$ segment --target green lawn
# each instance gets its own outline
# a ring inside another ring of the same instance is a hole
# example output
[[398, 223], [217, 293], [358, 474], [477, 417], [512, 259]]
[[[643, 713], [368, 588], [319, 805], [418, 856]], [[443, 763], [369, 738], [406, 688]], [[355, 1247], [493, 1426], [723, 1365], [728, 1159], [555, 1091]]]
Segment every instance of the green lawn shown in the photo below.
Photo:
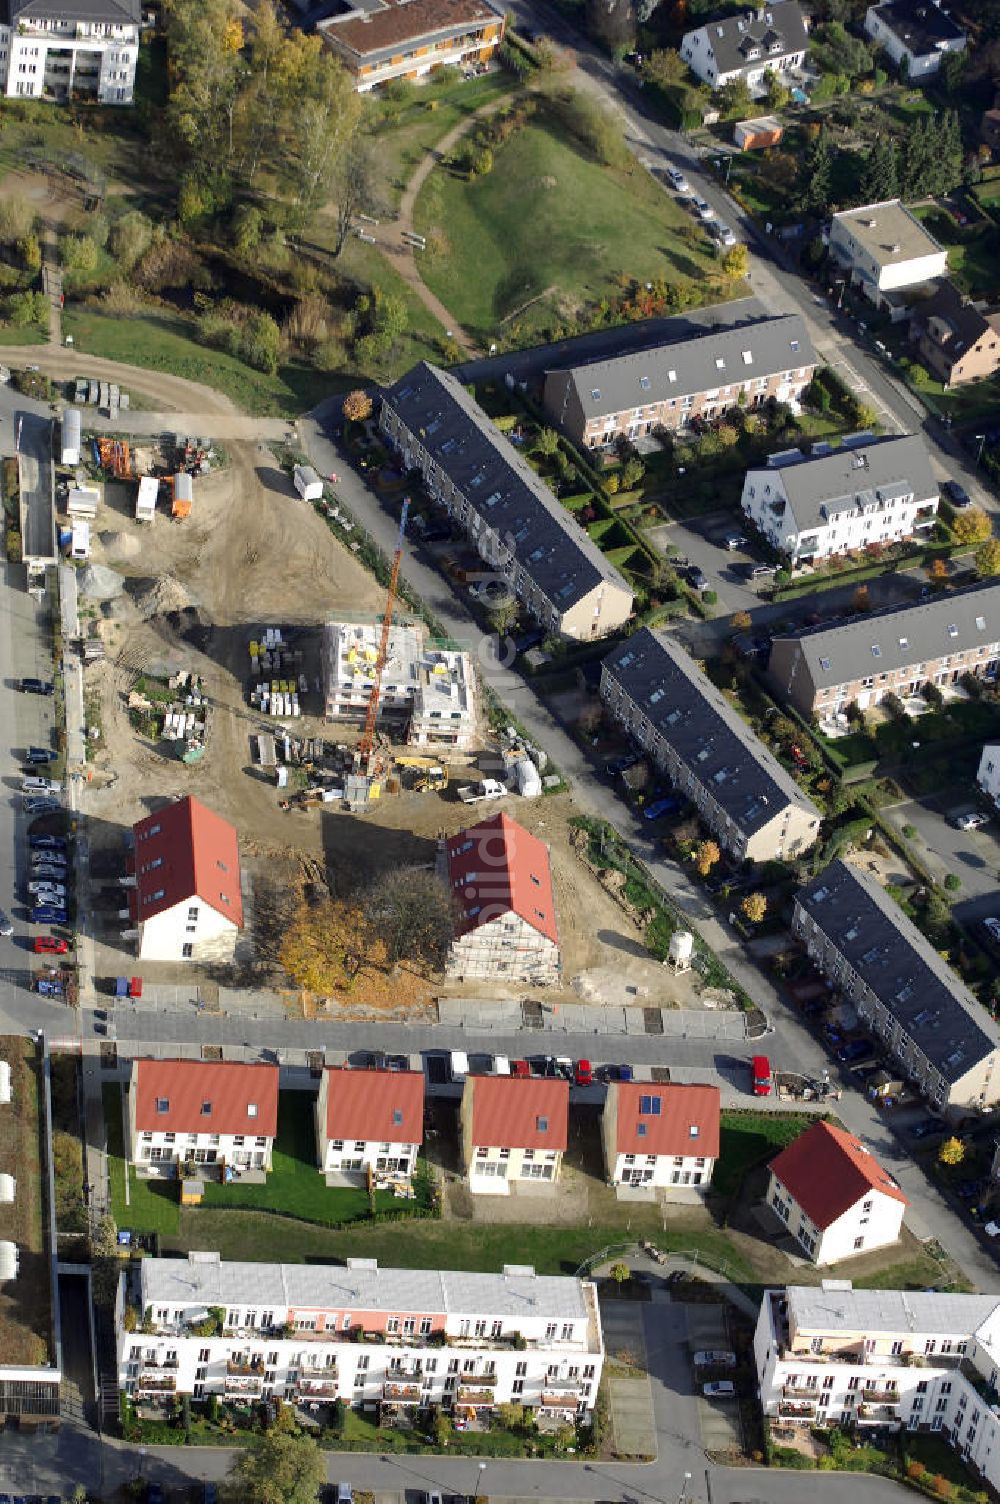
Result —
[[965, 1468], [951, 1445], [933, 1434], [906, 1433], [903, 1440], [904, 1453], [907, 1461], [918, 1461], [924, 1464], [930, 1474], [945, 1477], [955, 1488], [973, 1493], [980, 1487], [973, 1474]]
[[712, 1180], [713, 1191], [727, 1197], [735, 1195], [749, 1171], [768, 1160], [798, 1137], [816, 1119], [812, 1114], [780, 1113], [730, 1110], [721, 1113], [720, 1154]]
[[0, 346], [19, 346], [40, 345], [46, 343], [48, 338], [48, 329], [35, 324], [26, 327], [0, 326]]
[[979, 222], [967, 227], [960, 227], [951, 216], [934, 204], [914, 208], [915, 214], [948, 252], [948, 274], [962, 291], [972, 298], [993, 298], [1000, 290], [1000, 230], [990, 221]]
[[86, 308], [70, 306], [64, 311], [63, 332], [72, 335], [79, 351], [200, 382], [227, 394], [239, 406], [252, 415], [295, 416], [311, 408], [336, 385], [329, 375], [299, 362], [283, 365], [274, 377], [256, 371], [224, 352], [210, 349], [195, 340], [193, 321], [179, 314], [151, 313], [131, 318], [110, 317]]
[[[486, 343], [518, 327], [524, 337], [550, 326], [563, 308], [595, 303], [620, 291], [619, 277], [689, 279], [697, 284], [697, 301], [712, 301], [720, 296], [714, 254], [690, 217], [640, 169], [620, 170], [598, 164], [565, 140], [540, 112], [496, 152], [493, 171], [470, 182], [442, 167], [431, 174], [416, 204], [416, 228], [425, 235], [441, 232], [445, 249], [420, 261], [425, 280], [461, 325]], [[537, 298], [522, 315], [522, 306]]]
[[129, 1199], [126, 1203], [125, 1187], [123, 1100], [118, 1084], [105, 1083], [102, 1090], [104, 1114], [107, 1132], [108, 1158], [112, 1214], [117, 1226], [139, 1232], [157, 1232], [164, 1239], [177, 1233], [180, 1211], [176, 1182], [139, 1181], [133, 1168], [129, 1168]]
[[477, 79], [452, 81], [442, 86], [434, 84], [414, 91], [414, 98], [397, 112], [388, 100], [383, 106], [386, 111], [384, 122], [376, 124], [370, 138], [373, 159], [377, 167], [387, 202], [397, 208], [404, 187], [429, 150], [460, 121], [491, 100], [511, 93], [513, 77], [505, 72], [494, 72]]

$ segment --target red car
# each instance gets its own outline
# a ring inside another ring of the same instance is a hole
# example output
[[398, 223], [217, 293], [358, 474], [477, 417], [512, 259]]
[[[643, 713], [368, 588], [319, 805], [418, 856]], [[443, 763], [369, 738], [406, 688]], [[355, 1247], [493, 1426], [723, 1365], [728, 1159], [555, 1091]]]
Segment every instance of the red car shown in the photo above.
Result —
[[530, 1068], [526, 1060], [520, 1059], [511, 1062], [511, 1072], [514, 1077], [526, 1078], [530, 1076]]
[[69, 949], [67, 941], [49, 936], [35, 936], [33, 943], [33, 949], [35, 953], [66, 954]]
[[588, 1059], [580, 1059], [575, 1066], [575, 1080], [577, 1085], [584, 1086], [589, 1086], [593, 1084], [593, 1072], [591, 1064]]

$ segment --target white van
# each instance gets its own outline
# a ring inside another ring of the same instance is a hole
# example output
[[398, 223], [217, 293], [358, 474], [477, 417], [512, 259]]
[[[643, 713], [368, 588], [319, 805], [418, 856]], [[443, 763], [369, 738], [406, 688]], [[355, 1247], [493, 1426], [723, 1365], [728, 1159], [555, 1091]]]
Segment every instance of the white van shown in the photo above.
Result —
[[511, 1073], [509, 1057], [502, 1055], [495, 1055], [493, 1063], [493, 1073], [497, 1076], [509, 1076]]
[[450, 1053], [450, 1066], [451, 1080], [458, 1083], [464, 1082], [469, 1070], [469, 1065], [467, 1052], [453, 1049]]
[[23, 779], [21, 787], [22, 794], [58, 794], [61, 788], [60, 784], [53, 780], [37, 776], [28, 776]]

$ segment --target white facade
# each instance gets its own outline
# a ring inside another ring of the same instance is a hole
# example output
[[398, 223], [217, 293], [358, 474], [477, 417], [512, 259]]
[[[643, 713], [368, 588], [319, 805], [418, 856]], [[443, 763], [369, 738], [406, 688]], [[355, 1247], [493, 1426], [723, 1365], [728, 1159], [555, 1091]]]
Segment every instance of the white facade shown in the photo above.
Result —
[[172, 1171], [179, 1162], [192, 1161], [198, 1165], [223, 1164], [240, 1168], [263, 1170], [271, 1170], [273, 1140], [268, 1136], [146, 1130], [140, 1131], [132, 1124], [132, 1159], [138, 1172], [154, 1176], [163, 1171]]
[[715, 1159], [705, 1156], [654, 1154], [649, 1155], [618, 1153], [612, 1159], [609, 1178], [616, 1185], [674, 1189], [690, 1188], [701, 1195], [708, 1191], [714, 1169]]
[[716, 89], [731, 81], [741, 78], [745, 80], [752, 94], [760, 94], [766, 90], [768, 81], [766, 76], [769, 72], [778, 75], [794, 72], [801, 69], [806, 56], [804, 48], [788, 51], [780, 44], [752, 49], [745, 62], [738, 66], [729, 66], [717, 55], [712, 36], [713, 26], [704, 26], [684, 35], [679, 49], [681, 58], [700, 81]]
[[[119, 1386], [132, 1398], [147, 1404], [185, 1394], [199, 1400], [211, 1394], [235, 1400], [275, 1396], [291, 1403], [341, 1400], [355, 1407], [415, 1408], [435, 1404], [453, 1413], [488, 1414], [496, 1404], [513, 1401], [554, 1419], [586, 1419], [593, 1409], [605, 1354], [595, 1285], [572, 1278], [539, 1276], [526, 1266], [507, 1266], [500, 1275], [382, 1269], [372, 1260], [348, 1259], [346, 1267], [224, 1263], [217, 1254], [191, 1253], [187, 1261], [146, 1259], [120, 1291], [118, 1307]], [[152, 1333], [124, 1330], [125, 1303], [152, 1322]], [[206, 1338], [194, 1330], [216, 1311], [221, 1316], [223, 1333]]]
[[240, 928], [211, 905], [202, 901], [195, 895], [143, 920], [140, 924], [138, 954], [141, 959], [163, 961], [200, 960], [232, 960]]
[[902, 480], [884, 488], [872, 489], [862, 472], [856, 483], [859, 490], [819, 503], [809, 521], [797, 519], [795, 501], [788, 494], [788, 475], [804, 466], [823, 466], [823, 457], [783, 467], [778, 464], [746, 472], [741, 503], [744, 514], [775, 549], [793, 561], [813, 561], [864, 549], [874, 544], [888, 545], [912, 537], [918, 527], [932, 527], [939, 499], [936, 486], [932, 495], [918, 494], [912, 481]]
[[994, 1489], [1000, 1481], [1000, 1311], [996, 1296], [853, 1290], [848, 1282], [828, 1281], [821, 1290], [798, 1287], [766, 1291], [753, 1341], [763, 1414], [784, 1424], [856, 1426], [881, 1425], [940, 1434]]
[[512, 1184], [519, 1182], [541, 1182], [553, 1184], [558, 1180], [561, 1167], [562, 1154], [558, 1151], [539, 1149], [511, 1148], [492, 1145], [473, 1145], [468, 1170], [470, 1191], [474, 1194], [509, 1195]]
[[139, 39], [139, 24], [127, 21], [120, 24], [56, 19], [60, 15], [56, 8], [53, 19], [25, 19], [14, 27], [0, 25], [0, 87], [8, 97], [66, 100], [74, 95], [95, 96], [100, 103], [127, 105], [133, 102]]
[[802, 1208], [791, 1192], [772, 1170], [769, 1179], [766, 1201], [802, 1246], [810, 1260], [818, 1265], [832, 1264], [896, 1242], [900, 1235], [905, 1208], [903, 1201], [872, 1188], [837, 1218], [824, 1227], [817, 1225]]
[[977, 782], [982, 792], [1000, 807], [1000, 743], [988, 743], [984, 745], [977, 774]]
[[828, 239], [830, 256], [848, 272], [853, 285], [859, 286], [866, 296], [879, 307], [884, 294], [916, 286], [947, 275], [947, 253], [897, 199], [841, 212], [832, 217]]
[[[864, 30], [888, 55], [897, 68], [905, 61], [908, 79], [916, 81], [929, 77], [938, 72], [942, 58], [948, 52], [964, 52], [968, 41], [964, 35], [938, 38], [932, 42], [926, 40], [918, 45], [911, 45], [897, 27], [889, 24], [879, 14], [879, 6], [871, 5], [866, 12]], [[940, 0], [930, 0], [935, 6]]]
[[[467, 748], [476, 738], [476, 710], [472, 664], [469, 654], [426, 646], [420, 625], [394, 625], [391, 629], [380, 689], [379, 718], [404, 724], [408, 745]], [[376, 624], [328, 623], [323, 632], [323, 673], [327, 720], [364, 721], [374, 682], [374, 672], [380, 644], [381, 626]]]
[[412, 1176], [419, 1152], [419, 1144], [369, 1140], [348, 1140], [332, 1138], [323, 1133], [321, 1137], [321, 1168], [323, 1172], [367, 1177], [367, 1172], [408, 1177]]
[[451, 978], [480, 978], [526, 982], [541, 986], [556, 985], [560, 978], [559, 946], [513, 911], [508, 911], [452, 939], [446, 964], [446, 975]]

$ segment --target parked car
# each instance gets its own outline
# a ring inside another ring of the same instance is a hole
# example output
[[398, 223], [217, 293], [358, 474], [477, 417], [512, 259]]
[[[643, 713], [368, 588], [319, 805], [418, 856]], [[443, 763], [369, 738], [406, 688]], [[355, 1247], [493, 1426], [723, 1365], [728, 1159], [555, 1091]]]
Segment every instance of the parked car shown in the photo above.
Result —
[[353, 1504], [353, 1490], [351, 1484], [342, 1482], [337, 1484], [336, 1497], [336, 1504]]
[[66, 873], [63, 868], [47, 865], [33, 867], [30, 875], [32, 880], [40, 882], [61, 882], [66, 880]]
[[68, 864], [68, 858], [66, 853], [52, 849], [33, 850], [30, 854], [30, 862], [32, 866], [43, 865], [56, 866], [64, 869]]
[[686, 579], [693, 589], [703, 591], [708, 588], [708, 580], [703, 571], [697, 566], [692, 566], [686, 572]]
[[686, 179], [679, 169], [671, 165], [665, 169], [665, 174], [671, 185], [678, 194], [685, 195], [690, 192], [690, 187]]
[[53, 835], [40, 834], [29, 837], [29, 846], [34, 850], [49, 849], [59, 851], [67, 851], [68, 843], [65, 838]]
[[14, 932], [14, 927], [9, 917], [4, 910], [0, 909], [0, 936], [7, 937], [11, 937]]
[[643, 811], [643, 818], [649, 821], [653, 821], [665, 815], [679, 811], [682, 807], [684, 801], [677, 795], [669, 795], [658, 799], [647, 805]]
[[962, 831], [976, 830], [985, 826], [989, 822], [989, 817], [986, 813], [978, 811], [959, 814], [949, 817], [949, 822], [955, 828]]
[[709, 1398], [735, 1398], [735, 1384], [729, 1380], [718, 1380], [706, 1383], [702, 1387], [702, 1393]]
[[992, 917], [988, 917], [982, 921], [982, 928], [993, 941], [1000, 944], [1000, 918]]
[[736, 551], [746, 546], [748, 540], [746, 536], [738, 532], [727, 534], [724, 540], [726, 549], [730, 551]]
[[752, 582], [772, 579], [777, 572], [777, 566], [765, 563], [758, 563], [745, 566], [744, 571], [745, 577]]
[[637, 764], [640, 760], [640, 753], [633, 752], [608, 761], [605, 765], [605, 774], [614, 778]]
[[25, 754], [25, 761], [31, 765], [43, 765], [48, 763], [54, 759], [55, 754], [43, 748], [29, 746]]
[[924, 1118], [911, 1127], [910, 1133], [913, 1138], [919, 1141], [935, 1136], [941, 1136], [944, 1132], [944, 1125], [936, 1118]]
[[60, 792], [61, 786], [57, 781], [36, 775], [23, 777], [21, 788], [21, 792], [25, 794], [50, 794], [55, 795]]
[[35, 815], [54, 812], [60, 808], [58, 800], [47, 796], [27, 796], [25, 800], [25, 810], [28, 814]]
[[511, 1062], [511, 1072], [513, 1076], [523, 1079], [529, 1077], [531, 1073], [527, 1060], [523, 1059], [516, 1059]]
[[592, 1085], [594, 1080], [592, 1067], [590, 1061], [586, 1059], [581, 1059], [576, 1062], [575, 1071], [575, 1080], [577, 1085], [584, 1086], [588, 1086]]
[[45, 903], [41, 903], [30, 910], [30, 919], [32, 923], [65, 923], [67, 919], [67, 911], [63, 908]]
[[20, 692], [46, 696], [51, 696], [54, 692], [54, 687], [52, 683], [35, 677], [27, 677], [20, 680]]
[[37, 954], [68, 954], [69, 946], [66, 940], [50, 936], [35, 936], [33, 943], [33, 951]]
[[706, 223], [715, 217], [713, 208], [704, 199], [696, 195], [692, 199], [692, 205], [696, 213], [701, 220]]
[[521, 654], [541, 645], [546, 637], [541, 628], [534, 628], [526, 631], [513, 638], [513, 643], [516, 653]]
[[736, 244], [736, 236], [732, 229], [725, 222], [717, 221], [709, 226], [711, 234], [724, 246], [729, 247]]
[[971, 497], [962, 485], [956, 481], [946, 481], [941, 485], [941, 490], [948, 502], [957, 510], [964, 510], [972, 505]]
[[31, 895], [51, 894], [61, 899], [65, 898], [67, 891], [66, 887], [48, 878], [31, 880], [27, 885], [27, 890]]
[[837, 1058], [844, 1063], [854, 1063], [868, 1059], [875, 1054], [874, 1046], [869, 1040], [862, 1038], [855, 1038], [845, 1042], [837, 1052]]
[[694, 1353], [693, 1361], [696, 1366], [718, 1366], [732, 1368], [736, 1366], [736, 1353], [730, 1350], [699, 1350]]

